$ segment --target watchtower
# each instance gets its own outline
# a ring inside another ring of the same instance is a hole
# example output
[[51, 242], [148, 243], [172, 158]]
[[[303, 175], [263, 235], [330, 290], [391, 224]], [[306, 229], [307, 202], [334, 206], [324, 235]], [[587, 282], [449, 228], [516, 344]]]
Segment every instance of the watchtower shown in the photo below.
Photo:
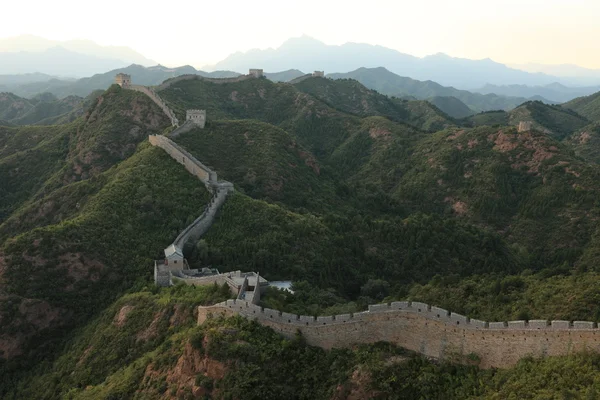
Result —
[[526, 132], [531, 130], [532, 128], [532, 121], [520, 121], [518, 127], [518, 132]]
[[186, 121], [190, 121], [195, 124], [199, 126], [200, 128], [204, 128], [206, 120], [206, 110], [192, 109], [186, 111]]
[[127, 74], [121, 73], [120, 73], [115, 76], [115, 83], [124, 88], [129, 88], [131, 85], [131, 76]]
[[259, 78], [263, 77], [264, 73], [263, 74], [263, 69], [249, 69], [249, 75], [256, 77], [254, 78]]
[[313, 77], [324, 77], [325, 75], [324, 76], [324, 71], [314, 71], [312, 74]]

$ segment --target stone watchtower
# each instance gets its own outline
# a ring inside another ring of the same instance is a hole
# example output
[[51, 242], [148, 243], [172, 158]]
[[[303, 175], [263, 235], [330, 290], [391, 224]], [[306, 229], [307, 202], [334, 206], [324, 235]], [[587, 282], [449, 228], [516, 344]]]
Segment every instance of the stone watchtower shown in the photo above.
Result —
[[249, 69], [249, 75], [256, 77], [254, 78], [259, 78], [263, 77], [264, 73], [263, 74], [263, 69]]
[[131, 85], [131, 76], [127, 74], [121, 73], [120, 73], [116, 75], [115, 79], [115, 83], [122, 87], [123, 88], [129, 88]]
[[190, 121], [195, 124], [199, 126], [200, 128], [204, 128], [206, 121], [206, 110], [202, 110], [192, 109], [186, 111], [186, 121]]
[[314, 71], [312, 74], [313, 77], [324, 77], [325, 75], [324, 76], [324, 71]]
[[518, 132], [526, 132], [531, 130], [532, 128], [532, 121], [520, 121], [518, 127]]

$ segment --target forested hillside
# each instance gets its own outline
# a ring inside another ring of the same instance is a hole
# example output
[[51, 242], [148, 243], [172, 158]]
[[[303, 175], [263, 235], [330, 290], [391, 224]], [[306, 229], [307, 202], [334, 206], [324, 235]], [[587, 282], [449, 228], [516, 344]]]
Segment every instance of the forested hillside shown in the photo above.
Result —
[[[388, 98], [353, 81], [310, 78], [294, 85], [262, 79], [220, 84], [199, 80], [181, 81], [159, 93], [184, 121], [186, 109], [207, 109], [207, 124], [172, 139], [235, 185], [236, 193], [228, 198], [211, 228], [186, 256], [193, 267], [213, 267], [223, 271], [257, 271], [268, 280], [293, 280], [294, 294], [269, 289], [262, 304], [293, 312], [316, 315], [358, 311], [373, 303], [395, 299], [426, 301], [485, 320], [536, 319], [599, 320], [597, 301], [600, 295], [599, 166], [594, 148], [596, 129], [585, 116], [557, 107], [529, 101], [509, 114], [498, 110], [456, 121], [429, 103]], [[596, 393], [600, 380], [593, 372], [599, 357], [590, 355], [523, 361], [512, 370], [478, 370], [476, 358], [434, 362], [385, 343], [329, 352], [306, 345], [301, 336], [288, 342], [271, 330], [236, 317], [195, 327], [194, 307], [227, 299], [226, 288], [153, 287], [152, 261], [202, 211], [210, 196], [202, 184], [162, 150], [148, 145], [147, 134], [171, 134], [168, 117], [145, 95], [113, 86], [92, 101], [84, 115], [68, 123], [51, 126], [0, 127], [0, 373], [0, 398], [333, 398], [534, 398], [565, 386], [553, 381], [544, 385], [545, 375], [573, 369], [565, 395]], [[532, 131], [516, 132], [519, 121], [533, 121]]]

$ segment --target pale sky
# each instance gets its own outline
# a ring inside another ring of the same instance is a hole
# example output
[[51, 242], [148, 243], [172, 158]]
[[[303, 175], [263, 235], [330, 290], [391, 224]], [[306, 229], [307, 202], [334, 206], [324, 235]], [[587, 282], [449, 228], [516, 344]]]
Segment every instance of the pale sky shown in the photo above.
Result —
[[32, 34], [56, 40], [89, 39], [103, 45], [122, 45], [130, 47], [149, 58], [168, 66], [188, 64], [198, 67], [221, 60], [232, 52], [260, 48], [277, 47], [287, 39], [305, 34], [329, 44], [356, 42], [382, 45], [409, 54], [420, 56], [441, 52], [454, 56], [474, 59], [489, 58], [502, 63], [516, 63], [575, 64], [590, 68], [600, 68], [600, 0], [371, 0], [367, 1], [309, 0], [300, 1], [278, 0], [176, 0], [160, 1], [114, 0], [92, 1], [70, 0], [3, 1], [0, 19], [0, 38], [25, 34]]

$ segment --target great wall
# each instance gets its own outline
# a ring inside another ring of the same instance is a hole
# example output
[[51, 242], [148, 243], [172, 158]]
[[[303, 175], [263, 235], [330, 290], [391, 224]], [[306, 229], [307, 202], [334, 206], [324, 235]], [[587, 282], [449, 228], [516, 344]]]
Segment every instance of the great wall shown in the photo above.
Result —
[[[347, 347], [362, 343], [390, 342], [432, 358], [439, 359], [456, 358], [476, 363], [483, 368], [514, 366], [521, 358], [529, 356], [539, 357], [564, 355], [587, 351], [600, 352], [600, 329], [596, 323], [587, 321], [540, 320], [497, 322], [488, 322], [470, 318], [444, 309], [419, 302], [398, 301], [387, 304], [370, 305], [368, 311], [356, 313], [318, 317], [292, 314], [258, 306], [265, 280], [257, 274], [236, 272], [195, 277], [196, 270], [185, 270], [160, 274], [155, 264], [155, 277], [157, 284], [171, 285], [174, 278], [193, 285], [221, 284], [228, 283], [237, 299], [205, 307], [198, 307], [197, 324], [203, 324], [207, 318], [237, 315], [254, 320], [273, 329], [285, 337], [292, 338], [300, 332], [308, 344], [324, 348]], [[213, 196], [202, 215], [180, 233], [173, 243], [165, 252], [174, 251], [175, 256], [184, 262], [183, 255], [176, 252], [188, 242], [196, 240], [210, 227], [218, 210], [233, 189], [232, 183], [217, 180], [217, 174], [167, 137], [160, 135], [150, 135], [149, 140], [152, 145], [160, 147], [206, 185]], [[181, 129], [185, 126], [190, 130], [189, 120], [181, 127], [175, 115], [153, 89], [130, 84], [130, 76], [117, 77], [117, 83], [127, 81], [123, 86], [146, 94], [166, 113], [174, 127]], [[234, 78], [221, 79], [218, 83], [239, 81], [262, 76], [262, 70], [251, 70], [250, 74]], [[195, 79], [216, 80], [211, 78], [184, 75], [167, 81], [157, 88], [162, 89], [182, 80]], [[312, 76], [324, 76], [317, 72], [296, 78], [296, 84]]]
[[291, 314], [266, 308], [237, 299], [206, 307], [198, 306], [198, 324], [202, 324], [207, 318], [223, 315], [227, 316], [238, 315], [251, 319], [271, 328], [285, 337], [292, 338], [300, 331], [308, 344], [328, 349], [382, 341], [389, 342], [432, 358], [477, 362], [480, 368], [501, 368], [513, 366], [522, 358], [528, 356], [540, 357], [564, 355], [585, 351], [600, 352], [600, 331], [593, 322], [579, 321], [574, 322], [537, 320], [500, 322], [487, 322], [473, 319], [419, 302], [402, 301], [368, 306], [370, 310], [359, 313], [317, 317]]

